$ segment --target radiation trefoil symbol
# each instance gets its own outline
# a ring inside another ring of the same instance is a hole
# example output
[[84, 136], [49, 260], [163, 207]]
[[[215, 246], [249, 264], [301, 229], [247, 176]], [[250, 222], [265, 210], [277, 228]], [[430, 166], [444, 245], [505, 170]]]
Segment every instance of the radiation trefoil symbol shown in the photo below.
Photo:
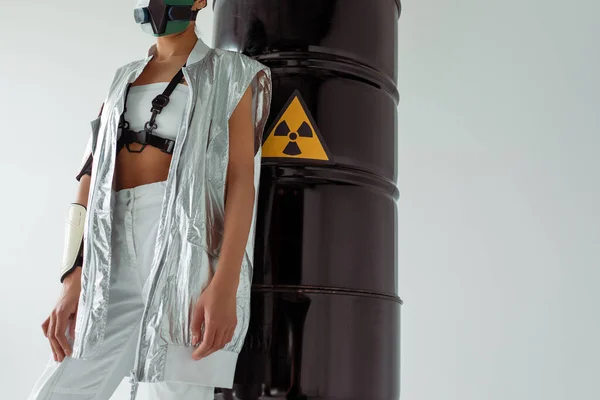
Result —
[[296, 141], [298, 137], [313, 138], [313, 132], [310, 126], [307, 122], [302, 122], [301, 126], [297, 130], [297, 132], [292, 132], [288, 125], [286, 121], [281, 121], [277, 127], [274, 133], [275, 136], [286, 136], [289, 138], [289, 142], [283, 150], [283, 154], [290, 156], [297, 156], [303, 154], [299, 146]]
[[323, 161], [331, 161], [330, 153], [326, 146], [320, 133], [309, 111], [298, 90], [296, 90], [285, 104], [281, 113], [275, 120], [273, 127], [268, 131], [269, 133], [263, 144], [262, 158], [276, 158]]

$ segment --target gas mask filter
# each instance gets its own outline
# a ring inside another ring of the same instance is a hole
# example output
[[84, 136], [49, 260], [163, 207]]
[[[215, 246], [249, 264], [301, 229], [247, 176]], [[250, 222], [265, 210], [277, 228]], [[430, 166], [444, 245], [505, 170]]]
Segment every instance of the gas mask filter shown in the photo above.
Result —
[[190, 22], [195, 20], [197, 12], [190, 10], [195, 0], [138, 0], [134, 12], [134, 16], [136, 23], [140, 24], [143, 31], [157, 37], [182, 32], [188, 27]]

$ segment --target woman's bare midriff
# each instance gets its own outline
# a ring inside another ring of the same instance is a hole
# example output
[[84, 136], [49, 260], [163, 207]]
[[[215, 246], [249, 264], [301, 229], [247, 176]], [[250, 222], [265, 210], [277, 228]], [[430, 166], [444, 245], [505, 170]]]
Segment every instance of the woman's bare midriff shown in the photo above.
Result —
[[[116, 160], [115, 169], [115, 179], [114, 184], [117, 191], [123, 189], [160, 181], [166, 180], [168, 176], [168, 172], [172, 156], [150, 145], [146, 145], [142, 152], [136, 153], [129, 152], [125, 147], [120, 150]], [[129, 147], [133, 150], [138, 150], [143, 146], [138, 143], [132, 143]]]
[[[135, 187], [141, 185], [162, 181], [167, 179], [172, 156], [150, 145], [146, 145], [142, 152], [130, 152], [124, 146], [118, 153], [115, 165], [114, 186], [114, 190], [118, 190]], [[149, 62], [145, 69], [132, 86], [136, 86], [161, 82], [169, 82], [177, 72], [181, 65], [185, 62], [185, 58], [175, 58], [167, 62], [156, 62], [152, 60]], [[133, 143], [129, 146], [132, 151], [137, 151], [143, 146], [138, 143]], [[169, 129], [177, 129], [180, 127], [169, 127]], [[147, 117], [150, 118], [150, 112]]]

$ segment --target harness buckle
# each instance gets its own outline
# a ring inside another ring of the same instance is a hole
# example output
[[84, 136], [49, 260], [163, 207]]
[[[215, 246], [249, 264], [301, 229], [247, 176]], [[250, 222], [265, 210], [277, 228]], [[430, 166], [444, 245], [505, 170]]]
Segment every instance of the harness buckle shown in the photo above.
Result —
[[175, 141], [171, 140], [167, 140], [169, 141], [166, 141], [166, 148], [164, 149], [160, 149], [164, 152], [168, 154], [172, 154], [174, 149]]
[[[126, 147], [129, 152], [136, 153], [140, 153], [144, 149], [147, 144], [146, 140], [147, 138], [147, 132], [142, 130], [143, 131], [133, 131], [129, 129], [122, 129], [120, 138], [118, 142], [117, 151], [121, 149], [123, 146]], [[138, 143], [143, 146], [138, 150], [134, 150], [129, 147], [133, 143]]]
[[144, 130], [139, 131], [135, 132], [135, 141], [141, 144], [146, 144], [147, 142], [147, 132]]
[[152, 101], [152, 106], [151, 110], [152, 112], [157, 111], [159, 114], [165, 106], [169, 103], [169, 97], [163, 94], [158, 94]]

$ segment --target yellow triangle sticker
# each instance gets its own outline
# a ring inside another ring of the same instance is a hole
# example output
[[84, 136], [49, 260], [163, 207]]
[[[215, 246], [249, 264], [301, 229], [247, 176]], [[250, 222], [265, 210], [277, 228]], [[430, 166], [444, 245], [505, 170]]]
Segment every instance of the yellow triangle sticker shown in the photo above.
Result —
[[277, 118], [263, 144], [262, 155], [263, 158], [297, 159], [304, 160], [331, 161], [331, 156], [311, 115], [298, 90], [296, 90], [292, 95]]

